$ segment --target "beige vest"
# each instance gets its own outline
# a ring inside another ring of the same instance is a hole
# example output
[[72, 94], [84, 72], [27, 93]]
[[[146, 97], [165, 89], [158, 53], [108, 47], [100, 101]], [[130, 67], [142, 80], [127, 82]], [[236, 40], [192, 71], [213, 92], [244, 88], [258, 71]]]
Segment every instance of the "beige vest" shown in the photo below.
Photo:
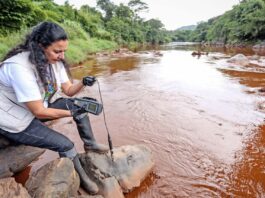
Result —
[[[20, 103], [18, 102], [14, 91], [12, 87], [7, 87], [0, 83], [0, 128], [4, 130], [12, 133], [16, 133], [22, 131], [28, 127], [31, 122], [34, 118], [34, 116], [27, 108], [24, 103]], [[16, 63], [33, 71], [41, 93], [43, 99], [44, 97], [45, 91], [38, 74], [35, 66], [28, 60], [29, 52], [22, 52], [4, 61], [4, 63]], [[58, 75], [59, 75], [58, 71], [61, 63], [57, 63], [59, 64], [53, 65], [53, 67], [56, 79], [60, 79]], [[53, 101], [61, 96], [57, 93], [53, 95], [52, 101]], [[61, 86], [61, 85], [57, 80], [57, 85], [59, 91]]]

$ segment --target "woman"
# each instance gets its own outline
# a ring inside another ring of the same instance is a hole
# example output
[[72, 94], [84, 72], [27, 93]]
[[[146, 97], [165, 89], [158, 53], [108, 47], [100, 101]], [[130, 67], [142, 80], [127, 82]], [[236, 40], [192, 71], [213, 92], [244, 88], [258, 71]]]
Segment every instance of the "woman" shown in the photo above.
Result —
[[91, 181], [84, 171], [81, 165], [73, 142], [63, 135], [49, 128], [43, 124], [43, 121], [51, 120], [66, 117], [72, 117], [76, 123], [80, 136], [84, 143], [85, 152], [89, 150], [101, 153], [105, 153], [109, 150], [106, 146], [96, 143], [87, 114], [82, 108], [79, 108], [73, 104], [72, 100], [65, 98], [59, 98], [57, 93], [60, 89], [66, 96], [72, 96], [79, 92], [85, 86], [92, 86], [95, 81], [94, 77], [84, 77], [81, 83], [72, 84], [68, 77], [69, 69], [64, 61], [64, 54], [67, 49], [68, 41], [66, 33], [59, 25], [49, 22], [43, 22], [33, 28], [32, 32], [27, 36], [25, 42], [8, 52], [0, 66], [0, 134], [17, 143], [48, 149], [58, 152], [60, 157], [67, 157], [73, 160], [74, 166], [80, 177], [81, 184], [85, 190], [92, 194], [98, 193], [98, 186], [92, 181]]

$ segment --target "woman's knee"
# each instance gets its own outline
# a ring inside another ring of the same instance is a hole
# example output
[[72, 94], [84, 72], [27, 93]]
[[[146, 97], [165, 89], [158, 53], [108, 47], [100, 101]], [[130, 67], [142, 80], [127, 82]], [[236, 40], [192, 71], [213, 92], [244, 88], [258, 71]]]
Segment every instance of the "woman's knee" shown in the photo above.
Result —
[[59, 152], [59, 156], [62, 157], [66, 157], [72, 160], [73, 160], [76, 155], [77, 155], [77, 152], [74, 146], [72, 149], [62, 152]]
[[77, 152], [75, 148], [74, 143], [70, 141], [67, 137], [64, 138], [68, 140], [66, 140], [61, 142], [60, 145], [60, 149], [58, 151], [60, 157], [66, 157], [72, 159], [77, 155]]
[[59, 142], [58, 140], [58, 152], [65, 152], [70, 150], [74, 148], [74, 143], [67, 138], [65, 136], [65, 138], [60, 140]]

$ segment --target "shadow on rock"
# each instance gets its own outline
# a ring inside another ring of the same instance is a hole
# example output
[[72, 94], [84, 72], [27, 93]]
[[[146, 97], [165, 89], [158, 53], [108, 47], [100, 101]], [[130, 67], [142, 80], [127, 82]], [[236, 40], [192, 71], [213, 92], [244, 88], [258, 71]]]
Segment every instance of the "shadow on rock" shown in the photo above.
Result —
[[80, 154], [80, 159], [83, 166], [88, 175], [98, 184], [100, 190], [99, 193], [106, 198], [110, 198], [115, 197], [115, 198], [124, 197], [123, 193], [127, 193], [134, 189], [135, 187], [139, 187], [141, 183], [151, 172], [154, 166], [154, 163], [150, 149], [142, 145], [136, 145], [132, 146], [124, 146], [114, 149], [114, 162], [108, 154], [104, 155], [90, 152], [85, 154]]

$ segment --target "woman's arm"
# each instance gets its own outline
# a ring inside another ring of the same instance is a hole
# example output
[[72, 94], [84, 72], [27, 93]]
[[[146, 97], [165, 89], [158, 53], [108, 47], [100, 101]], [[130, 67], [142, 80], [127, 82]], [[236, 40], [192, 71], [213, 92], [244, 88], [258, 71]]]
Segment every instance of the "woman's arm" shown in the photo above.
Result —
[[84, 86], [82, 82], [83, 81], [81, 81], [77, 83], [73, 84], [69, 81], [68, 81], [64, 83], [62, 83], [62, 90], [65, 95], [66, 93], [66, 95], [71, 97], [72, 96], [79, 92], [83, 87], [84, 89]]
[[25, 102], [25, 104], [28, 108], [33, 114], [36, 118], [41, 119], [54, 119], [66, 117], [70, 117], [71, 116], [71, 112], [69, 110], [65, 110], [50, 108], [45, 108], [43, 105], [43, 104], [42, 100], [39, 100], [35, 101]]

